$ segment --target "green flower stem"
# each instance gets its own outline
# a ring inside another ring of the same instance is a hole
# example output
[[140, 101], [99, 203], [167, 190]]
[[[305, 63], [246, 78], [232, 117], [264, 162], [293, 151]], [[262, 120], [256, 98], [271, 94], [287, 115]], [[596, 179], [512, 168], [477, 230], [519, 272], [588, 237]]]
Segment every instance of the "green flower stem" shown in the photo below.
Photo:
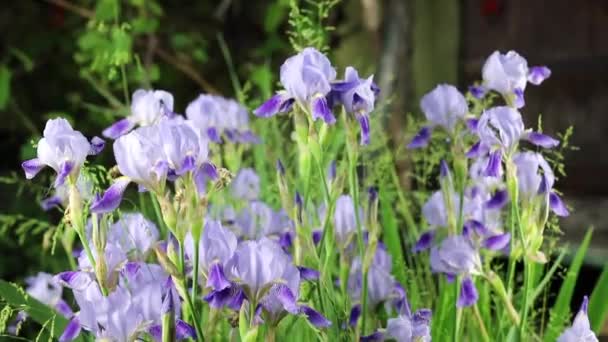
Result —
[[487, 329], [485, 325], [481, 315], [478, 308], [477, 304], [476, 303], [473, 307], [473, 312], [476, 319], [478, 323], [482, 336], [484, 342], [490, 342], [490, 338], [488, 334]]

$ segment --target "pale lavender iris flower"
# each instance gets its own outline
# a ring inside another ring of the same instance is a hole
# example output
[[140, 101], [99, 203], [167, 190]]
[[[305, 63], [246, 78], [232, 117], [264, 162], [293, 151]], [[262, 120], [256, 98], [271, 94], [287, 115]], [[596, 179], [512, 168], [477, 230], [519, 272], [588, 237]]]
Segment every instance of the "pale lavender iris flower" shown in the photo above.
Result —
[[205, 134], [210, 141], [220, 143], [223, 136], [230, 141], [240, 143], [257, 143], [259, 139], [251, 130], [249, 126], [249, 116], [247, 108], [234, 100], [215, 95], [205, 94], [201, 94], [186, 107], [186, 116], [198, 130]]
[[454, 133], [455, 126], [459, 121], [463, 121], [465, 116], [468, 112], [468, 106], [465, 97], [460, 93], [456, 87], [446, 84], [441, 84], [428, 93], [421, 99], [420, 106], [429, 124], [421, 129], [407, 147], [412, 148], [418, 148], [426, 146], [430, 140], [431, 136], [431, 132], [433, 128], [439, 126], [449, 133]]
[[43, 138], [38, 141], [37, 148], [37, 158], [31, 159], [23, 162], [22, 165], [27, 179], [31, 179], [46, 166], [50, 167], [56, 172], [57, 176], [54, 183], [55, 188], [62, 185], [69, 176], [77, 176], [87, 156], [91, 151], [91, 145], [82, 133], [73, 129], [67, 120], [62, 118], [56, 118], [47, 121], [43, 134]]
[[508, 51], [505, 55], [496, 50], [487, 59], [482, 69], [483, 86], [488, 89], [496, 91], [511, 102], [516, 108], [520, 108], [525, 105], [524, 96], [523, 96], [527, 83], [531, 83], [535, 85], [539, 85], [551, 75], [551, 71], [545, 66], [538, 66], [529, 68], [526, 59], [514, 51]]
[[103, 131], [103, 136], [111, 139], [115, 139], [127, 133], [137, 126], [149, 126], [154, 124], [164, 116], [172, 117], [174, 115], [173, 110], [174, 100], [171, 94], [162, 90], [150, 90], [138, 89], [133, 93], [131, 103], [131, 114], [125, 118], [118, 121]]
[[336, 72], [326, 56], [314, 48], [310, 47], [304, 49], [299, 53], [287, 59], [280, 68], [280, 80], [285, 90], [279, 92], [254, 111], [255, 115], [262, 117], [269, 117], [279, 113], [288, 112], [295, 102], [312, 116], [313, 120], [320, 119], [329, 124], [335, 123], [336, 119], [331, 110], [326, 97], [331, 92], [331, 83], [336, 79]]
[[539, 195], [543, 196], [548, 202], [549, 207], [556, 215], [564, 217], [569, 215], [569, 211], [560, 196], [553, 189], [555, 178], [553, 171], [541, 154], [534, 152], [521, 152], [513, 156], [513, 161], [517, 167], [517, 174], [520, 198], [525, 201], [529, 201], [535, 198]]
[[588, 306], [588, 298], [585, 296], [581, 305], [580, 309], [575, 318], [571, 326], [564, 330], [557, 340], [557, 342], [597, 342], [598, 339], [592, 330], [590, 326], [589, 318], [587, 314]]
[[234, 179], [231, 184], [231, 192], [233, 197], [240, 200], [252, 201], [258, 199], [260, 192], [260, 178], [254, 170], [250, 168], [244, 168], [239, 171]]

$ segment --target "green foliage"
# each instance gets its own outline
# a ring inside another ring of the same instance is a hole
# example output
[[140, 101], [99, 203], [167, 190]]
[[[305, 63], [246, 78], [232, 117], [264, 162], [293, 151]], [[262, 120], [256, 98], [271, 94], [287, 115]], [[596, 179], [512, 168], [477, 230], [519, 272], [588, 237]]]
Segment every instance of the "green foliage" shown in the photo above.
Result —
[[608, 317], [608, 302], [607, 298], [608, 290], [608, 263], [606, 263], [600, 276], [591, 295], [589, 303], [588, 312], [592, 330], [596, 332], [596, 334], [600, 334], [602, 328]]
[[0, 110], [6, 109], [10, 95], [11, 72], [6, 65], [0, 65]]
[[550, 311], [550, 318], [543, 341], [547, 342], [551, 342], [555, 341], [563, 329], [570, 321], [569, 319], [570, 315], [569, 309], [579, 272], [582, 266], [591, 239], [593, 228], [589, 228], [571, 263], [563, 283], [560, 289], [555, 303]]
[[321, 51], [328, 51], [329, 32], [334, 28], [325, 25], [324, 21], [329, 17], [331, 9], [338, 4], [340, 0], [321, 0], [317, 1], [305, 0], [300, 1], [296, 0], [291, 0], [290, 4], [289, 23], [291, 27], [288, 32], [289, 40], [294, 50], [299, 51], [309, 46], [314, 47]]
[[[50, 333], [50, 338], [60, 336], [65, 328], [68, 322], [65, 318], [56, 314], [52, 309], [26, 294], [24, 290], [15, 284], [0, 280], [0, 298], [12, 308], [24, 311], [35, 321], [42, 325], [43, 329]], [[81, 335], [74, 341], [82, 341], [84, 340]], [[40, 338], [42, 331], [38, 335]], [[0, 318], [0, 325], [2, 321]]]

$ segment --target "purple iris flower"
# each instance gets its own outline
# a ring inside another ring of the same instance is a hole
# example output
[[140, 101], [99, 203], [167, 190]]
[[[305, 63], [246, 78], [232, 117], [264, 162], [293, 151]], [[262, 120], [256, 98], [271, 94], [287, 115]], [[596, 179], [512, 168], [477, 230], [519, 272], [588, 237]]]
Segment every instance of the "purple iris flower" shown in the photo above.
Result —
[[512, 100], [515, 107], [518, 108], [524, 107], [525, 103], [523, 94], [528, 82], [537, 85], [541, 84], [546, 78], [550, 77], [551, 73], [549, 69], [545, 66], [533, 67], [529, 69], [526, 59], [521, 56], [515, 51], [508, 51], [505, 55], [496, 50], [486, 61], [482, 69], [482, 75], [484, 86], [489, 89], [496, 91], [505, 97]]
[[118, 121], [103, 131], [103, 136], [112, 139], [116, 139], [132, 130], [136, 126], [148, 126], [157, 122], [161, 117], [166, 116], [170, 117], [173, 116], [173, 108], [174, 100], [171, 94], [162, 90], [150, 90], [138, 89], [133, 93], [131, 103], [131, 114], [127, 117]]
[[159, 233], [158, 229], [154, 223], [147, 219], [140, 213], [123, 213], [118, 221], [111, 225], [107, 237], [108, 243], [117, 243], [124, 252], [130, 256], [129, 260], [136, 260], [143, 261], [155, 244], [159, 239]]
[[356, 69], [350, 66], [345, 69], [345, 77], [344, 81], [334, 82], [332, 85], [332, 92], [330, 96], [338, 99], [344, 106], [346, 112], [353, 114], [360, 124], [361, 132], [361, 144], [365, 145], [369, 144], [370, 132], [369, 115], [374, 109], [376, 98], [379, 92], [379, 88], [373, 83], [373, 75], [365, 79], [361, 79]]
[[[42, 209], [46, 211], [50, 210], [55, 207], [62, 206], [64, 207], [67, 206], [69, 198], [69, 186], [65, 183], [61, 185], [56, 187], [53, 195], [44, 199], [40, 203]], [[83, 201], [87, 201], [91, 199], [92, 195], [93, 187], [92, 182], [81, 173], [76, 181], [76, 188], [77, 188], [81, 198]]]
[[[480, 140], [478, 150], [490, 151], [490, 158], [497, 158], [504, 154], [512, 154], [520, 140], [526, 140], [535, 145], [545, 148], [551, 148], [559, 145], [558, 141], [546, 135], [528, 130], [525, 130], [521, 114], [515, 108], [504, 106], [494, 107], [484, 112], [481, 116], [478, 123], [477, 130]], [[487, 168], [489, 172], [497, 173], [496, 168], [498, 166], [493, 164]]]
[[[91, 279], [87, 282], [75, 280], [79, 277], [63, 277], [66, 284], [72, 288], [77, 303], [80, 310], [69, 323], [59, 341], [70, 341], [76, 338], [82, 329], [89, 331], [99, 339], [105, 339], [121, 341], [135, 340], [159, 325], [163, 311], [163, 296], [168, 295], [173, 296], [173, 301], [177, 307], [176, 313], [179, 312], [179, 305], [180, 301], [176, 291], [166, 288], [173, 285], [167, 281], [168, 277], [159, 265], [141, 264], [136, 267], [126, 268], [122, 275], [121, 281], [115, 289], [106, 296], [103, 296], [97, 283]], [[193, 337], [192, 329], [183, 329], [182, 332], [189, 331], [188, 336], [178, 336], [178, 338]], [[185, 324], [179, 320], [178, 324]]]
[[478, 294], [471, 276], [481, 273], [481, 259], [477, 251], [468, 237], [461, 235], [450, 236], [443, 240], [439, 246], [432, 247], [430, 255], [430, 259], [431, 271], [443, 273], [450, 279], [458, 275], [462, 275], [461, 289], [459, 299], [458, 297], [457, 306], [462, 307], [473, 305], [478, 300]]
[[452, 192], [451, 201], [453, 208], [448, 210], [445, 197], [443, 191], [435, 191], [423, 206], [422, 211], [423, 216], [432, 228], [447, 227], [449, 215], [456, 215], [460, 209], [459, 198], [456, 193]]
[[55, 279], [53, 275], [44, 272], [40, 272], [35, 276], [29, 277], [25, 279], [27, 286], [26, 291], [28, 294], [42, 303], [54, 308], [63, 316], [67, 318], [72, 318], [73, 312], [67, 303], [61, 298], [62, 294], [63, 286]]
[[54, 184], [55, 187], [62, 185], [68, 176], [77, 176], [91, 148], [89, 141], [80, 132], [73, 129], [67, 120], [60, 118], [47, 120], [43, 134], [43, 138], [38, 141], [37, 148], [37, 158], [31, 159], [23, 162], [22, 167], [25, 173], [27, 179], [31, 179], [46, 166], [51, 167], [57, 174]]
[[[367, 298], [370, 310], [374, 310], [378, 304], [397, 298], [399, 293], [396, 287], [396, 282], [393, 276], [391, 275], [392, 263], [390, 254], [383, 248], [377, 248], [374, 257], [367, 274], [367, 288], [368, 286]], [[360, 257], [356, 257], [352, 263], [348, 280], [348, 290], [351, 297], [354, 301], [359, 301], [361, 297], [363, 281], [362, 280], [362, 263]]]
[[234, 219], [234, 228], [239, 238], [254, 240], [264, 237], [280, 240], [286, 233], [291, 233], [294, 228], [293, 222], [283, 210], [276, 211], [263, 202], [258, 200], [254, 200], [247, 203], [246, 205]]
[[517, 168], [517, 174], [520, 197], [522, 200], [529, 201], [538, 195], [542, 195], [546, 198], [551, 209], [557, 216], [568, 216], [569, 212], [566, 206], [563, 202], [561, 198], [553, 189], [555, 178], [554, 174], [549, 165], [541, 154], [533, 152], [522, 152], [517, 154], [512, 158]]
[[429, 342], [431, 341], [431, 332], [430, 327], [431, 311], [427, 309], [420, 309], [413, 313], [409, 312], [402, 312], [398, 317], [389, 319], [387, 322], [386, 333], [387, 337], [394, 339], [399, 342], [408, 342], [412, 341]]
[[173, 119], [163, 118], [154, 125], [139, 128], [121, 137], [114, 142], [114, 153], [119, 171], [125, 176], [119, 178], [98, 198], [91, 204], [91, 211], [95, 213], [102, 213], [112, 211], [118, 207], [126, 188], [130, 182], [134, 182], [145, 189], [157, 192], [168, 178], [172, 180], [186, 173], [192, 173], [197, 180], [199, 174], [205, 174], [210, 178], [218, 177], [214, 166], [207, 161], [208, 152], [207, 140], [197, 133], [191, 122], [177, 117]]
[[336, 72], [329, 60], [325, 55], [311, 47], [304, 49], [298, 54], [287, 59], [281, 67], [280, 74], [280, 80], [285, 90], [278, 93], [271, 98], [254, 111], [254, 114], [261, 117], [269, 117], [279, 113], [288, 112], [295, 102], [311, 115], [314, 120], [320, 118], [329, 124], [335, 123], [336, 119], [331, 110], [326, 97], [331, 92], [331, 83], [336, 79]]
[[441, 84], [425, 95], [421, 100], [420, 105], [429, 124], [421, 129], [408, 146], [410, 148], [419, 148], [427, 145], [431, 137], [430, 133], [433, 128], [437, 126], [441, 127], [449, 133], [453, 133], [456, 125], [459, 121], [463, 120], [468, 111], [468, 106], [465, 97], [459, 92], [457, 88], [451, 85]]
[[[225, 265], [232, 257], [237, 247], [237, 237], [229, 230], [224, 228], [219, 221], [211, 220], [206, 220], [203, 232], [199, 245], [200, 253], [199, 258], [200, 270], [203, 274], [206, 280], [206, 286], [216, 291], [223, 290], [231, 285], [225, 274]], [[194, 243], [191, 233], [186, 236], [186, 254], [192, 261], [194, 258]]]
[[575, 318], [572, 325], [568, 328], [564, 330], [557, 340], [557, 342], [597, 342], [598, 339], [592, 330], [590, 326], [589, 318], [587, 314], [588, 306], [588, 300], [587, 296], [585, 296], [581, 305], [580, 309]]
[[260, 192], [260, 178], [254, 170], [250, 168], [246, 168], [239, 170], [237, 175], [234, 179], [231, 184], [231, 192], [234, 198], [241, 199], [248, 201], [252, 201], [258, 199]]
[[[356, 214], [354, 203], [351, 197], [347, 195], [341, 195], [336, 201], [333, 221], [334, 225], [334, 233], [336, 242], [341, 250], [346, 249], [352, 240], [355, 234], [357, 233]], [[359, 209], [360, 221], [363, 222], [361, 215], [362, 214]], [[324, 218], [324, 214], [319, 216]]]
[[234, 100], [215, 95], [201, 94], [186, 107], [186, 117], [193, 123], [196, 128], [206, 135], [209, 140], [220, 143], [222, 135], [233, 142], [242, 143], [256, 143], [260, 139], [250, 130], [248, 109]]

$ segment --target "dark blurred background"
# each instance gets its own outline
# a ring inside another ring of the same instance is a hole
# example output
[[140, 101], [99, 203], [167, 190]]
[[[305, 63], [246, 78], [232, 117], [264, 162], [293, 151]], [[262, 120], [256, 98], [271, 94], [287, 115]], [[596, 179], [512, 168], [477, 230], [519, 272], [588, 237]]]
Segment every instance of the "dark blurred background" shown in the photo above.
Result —
[[[19, 164], [34, 153], [31, 142], [38, 138], [48, 117], [66, 115], [90, 138], [126, 111], [113, 98], [123, 99], [121, 78], [124, 67], [129, 89], [151, 86], [169, 90], [175, 95], [177, 111], [182, 110], [199, 92], [212, 92], [235, 97], [233, 75], [251, 95], [247, 104], [253, 105], [276, 89], [279, 65], [292, 51], [288, 38], [289, 0], [154, 1], [134, 0], [42, 0], [5, 1], [0, 16], [0, 152], [4, 157], [0, 172], [0, 278], [18, 279], [41, 268], [52, 271], [63, 255], [38, 252], [41, 241], [47, 249], [53, 246], [53, 237], [40, 222], [60, 220], [56, 212], [43, 213], [37, 201], [49, 191], [37, 184], [47, 184], [42, 180], [24, 183]], [[383, 122], [397, 141], [401, 141], [408, 112], [419, 116], [418, 99], [438, 83], [453, 83], [462, 90], [480, 78], [481, 67], [486, 57], [495, 50], [515, 50], [527, 58], [530, 65], [547, 65], [552, 71], [552, 77], [539, 87], [530, 86], [526, 91], [526, 106], [523, 110], [527, 125], [534, 127], [541, 113], [545, 133], [554, 134], [575, 126], [571, 143], [581, 149], [567, 153], [565, 163], [568, 176], [557, 183], [574, 212], [562, 225], [566, 240], [575, 248], [590, 225], [595, 231], [580, 291], [592, 286], [608, 255], [608, 201], [608, 154], [602, 153], [608, 129], [608, 0], [570, 0], [344, 0], [333, 7], [324, 21], [334, 29], [324, 33], [336, 66], [354, 65], [365, 73], [372, 73], [390, 102], [390, 114]], [[303, 8], [316, 9], [313, 1], [304, 4]], [[120, 29], [111, 28], [108, 23], [121, 24]]]

